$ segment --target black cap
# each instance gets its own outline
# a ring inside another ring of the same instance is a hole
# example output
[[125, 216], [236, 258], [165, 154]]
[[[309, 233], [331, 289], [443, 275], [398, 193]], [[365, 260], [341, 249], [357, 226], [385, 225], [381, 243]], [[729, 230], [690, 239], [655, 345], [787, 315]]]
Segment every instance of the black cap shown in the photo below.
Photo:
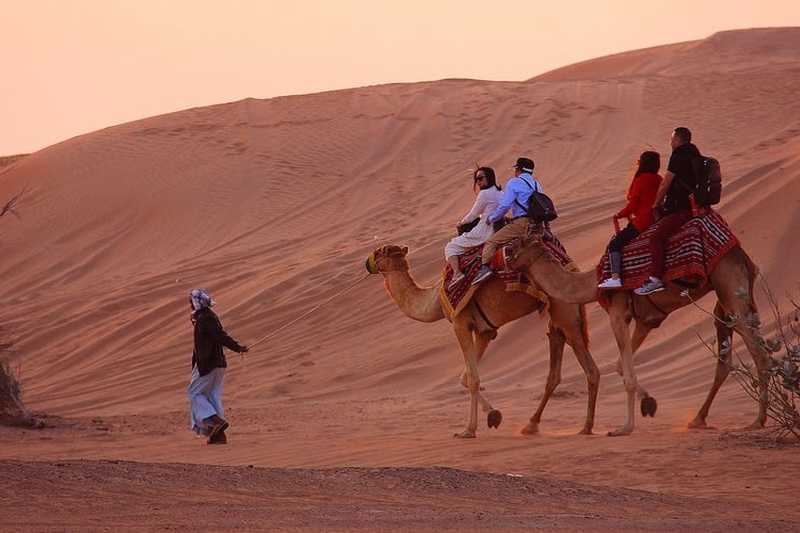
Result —
[[526, 172], [532, 172], [534, 169], [534, 164], [533, 160], [523, 157], [518, 158], [514, 167]]

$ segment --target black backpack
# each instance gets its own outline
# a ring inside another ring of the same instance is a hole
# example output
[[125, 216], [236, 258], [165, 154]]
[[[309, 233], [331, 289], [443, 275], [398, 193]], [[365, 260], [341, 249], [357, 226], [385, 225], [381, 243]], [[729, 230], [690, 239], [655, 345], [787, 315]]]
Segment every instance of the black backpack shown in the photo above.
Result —
[[719, 203], [721, 195], [722, 181], [721, 171], [719, 162], [711, 157], [699, 156], [692, 159], [692, 164], [696, 179], [696, 186], [693, 192], [696, 204], [699, 206], [710, 206]]
[[[527, 213], [531, 220], [535, 222], [549, 222], [557, 218], [557, 213], [552, 201], [547, 195], [533, 187], [527, 180], [521, 178], [532, 190], [529, 200], [529, 204], [527, 208]], [[517, 204], [523, 207], [521, 203], [517, 201]]]

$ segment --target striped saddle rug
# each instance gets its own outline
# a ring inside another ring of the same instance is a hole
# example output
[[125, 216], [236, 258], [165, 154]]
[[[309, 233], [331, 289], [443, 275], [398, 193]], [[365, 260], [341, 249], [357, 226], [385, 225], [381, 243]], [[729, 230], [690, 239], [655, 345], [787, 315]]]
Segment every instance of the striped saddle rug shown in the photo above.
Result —
[[[453, 276], [453, 271], [448, 263], [442, 271], [441, 299], [450, 316], [456, 316], [468, 303], [478, 286], [471, 284], [480, 269], [483, 245], [471, 248], [460, 256], [460, 268], [465, 275], [464, 279], [453, 287], [449, 287]], [[539, 300], [540, 304], [538, 308], [540, 315], [544, 315], [549, 307], [549, 301], [548, 296], [536, 288], [522, 273], [506, 268], [502, 254], [503, 249], [499, 247], [491, 263], [495, 272], [493, 276], [505, 282], [507, 291], [523, 291]], [[543, 242], [549, 249], [552, 255], [557, 258], [567, 270], [577, 270], [576, 266], [568, 255], [562, 243], [553, 234], [545, 233], [542, 238]], [[519, 239], [512, 239], [506, 246], [513, 246]]]
[[[665, 261], [664, 282], [675, 281], [688, 288], [696, 288], [704, 284], [721, 258], [740, 242], [723, 219], [716, 211], [710, 210], [692, 219], [676, 231], [668, 240]], [[622, 290], [632, 290], [642, 285], [648, 278], [650, 265], [649, 236], [654, 230], [655, 226], [642, 233], [622, 249]], [[598, 282], [610, 276], [610, 266], [607, 250], [596, 268]]]

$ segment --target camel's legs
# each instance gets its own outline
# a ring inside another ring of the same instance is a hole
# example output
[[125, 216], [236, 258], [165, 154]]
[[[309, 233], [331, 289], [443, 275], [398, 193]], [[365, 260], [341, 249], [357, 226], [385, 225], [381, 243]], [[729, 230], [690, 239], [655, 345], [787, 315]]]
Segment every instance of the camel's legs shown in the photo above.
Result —
[[[652, 330], [652, 328], [636, 321], [631, 339], [631, 347], [634, 358], [647, 336]], [[641, 384], [637, 379], [636, 386], [637, 384], [637, 392], [640, 398], [649, 398], [650, 396], [646, 389]]]
[[756, 420], [746, 429], [759, 429], [765, 427], [767, 416], [768, 396], [766, 370], [766, 364], [768, 356], [756, 339], [753, 330], [744, 324], [734, 327], [735, 331], [741, 335], [756, 366], [756, 370], [759, 378], [759, 407]]
[[625, 425], [608, 433], [609, 436], [629, 435], [633, 431], [635, 423], [634, 410], [635, 396], [637, 388], [637, 379], [633, 359], [633, 354], [629, 326], [626, 320], [628, 313], [627, 305], [624, 294], [620, 297], [614, 298], [608, 311], [611, 325], [620, 353], [620, 359], [622, 367], [622, 374], [624, 386], [627, 394], [627, 421]]
[[[687, 426], [692, 429], [707, 428], [706, 420], [710, 410], [710, 406], [729, 373], [732, 354], [733, 331], [737, 332], [743, 339], [754, 361], [759, 378], [759, 411], [756, 419], [747, 429], [757, 429], [763, 427], [766, 422], [767, 391], [766, 386], [766, 381], [763, 376], [765, 368], [766, 355], [755, 337], [753, 325], [749, 325], [743, 322], [744, 318], [737, 319], [732, 328], [728, 325], [729, 317], [722, 303], [718, 301], [714, 310], [717, 341], [717, 361], [714, 380], [705, 400], [695, 417]], [[737, 305], [740, 309], [737, 313], [739, 317], [744, 317], [747, 311], [746, 306]]]
[[728, 376], [732, 352], [732, 338], [733, 330], [725, 322], [725, 312], [718, 300], [714, 310], [716, 335], [717, 339], [717, 361], [715, 371], [714, 380], [705, 400], [695, 417], [692, 421], [688, 423], [688, 427], [694, 429], [703, 428], [707, 428], [706, 420], [712, 403], [721, 386]]
[[552, 394], [559, 384], [561, 379], [561, 369], [563, 357], [563, 352], [566, 339], [564, 334], [559, 329], [555, 328], [551, 322], [548, 327], [549, 349], [550, 357], [549, 364], [548, 375], [543, 394], [536, 411], [526, 426], [522, 428], [521, 433], [526, 435], [530, 435], [538, 433], [538, 426], [540, 422], [542, 414], [548, 401]]
[[584, 306], [571, 304], [563, 305], [555, 300], [551, 300], [550, 314], [551, 318], [551, 324], [558, 324], [559, 332], [564, 339], [560, 341], [560, 349], [562, 353], [564, 341], [571, 347], [586, 376], [588, 394], [586, 418], [580, 434], [592, 434], [600, 377], [600, 372], [588, 348], [588, 331], [586, 331], [587, 319]]
[[[758, 269], [741, 248], [734, 248], [717, 266], [711, 274], [710, 282], [719, 299], [714, 311], [716, 319], [718, 343], [721, 347], [723, 342], [730, 347], [732, 335], [730, 328], [741, 336], [755, 364], [759, 383], [758, 387], [759, 405], [757, 418], [747, 429], [755, 429], [763, 427], [766, 423], [768, 402], [767, 379], [765, 372], [769, 356], [757, 337], [760, 333], [760, 323], [757, 307], [753, 297], [753, 283]], [[720, 353], [718, 360], [714, 383], [706, 401], [701, 408], [693, 423], [704, 424], [711, 401], [727, 375], [727, 368]], [[733, 353], [725, 354], [727, 361], [731, 360]]]
[[[478, 389], [478, 400], [484, 413], [487, 413], [487, 425], [491, 428], [498, 428], [502, 421], [502, 413], [493, 407], [484, 393], [484, 388], [481, 384]], [[460, 380], [461, 385], [469, 391], [466, 369], [461, 373]], [[485, 348], [482, 354], [479, 350], [477, 357], [477, 362], [479, 367], [482, 356], [486, 354]], [[487, 344], [495, 337], [492, 333], [487, 340]]]
[[759, 382], [759, 406], [757, 418], [747, 429], [758, 429], [763, 428], [766, 423], [767, 415], [768, 396], [766, 370], [768, 355], [756, 338], [755, 332], [759, 326], [748, 325], [739, 320], [732, 328], [742, 337], [755, 364]]
[[582, 336], [578, 339], [572, 339], [569, 341], [578, 361], [585, 373], [587, 382], [588, 394], [587, 412], [585, 422], [580, 434], [591, 435], [594, 423], [595, 412], [600, 380], [600, 372], [585, 343]]
[[453, 326], [455, 334], [461, 348], [465, 364], [466, 387], [470, 394], [470, 412], [467, 427], [460, 433], [455, 434], [456, 437], [467, 438], [475, 438], [477, 427], [477, 410], [479, 399], [491, 410], [491, 406], [480, 391], [480, 379], [478, 371], [477, 362], [483, 355], [489, 343], [494, 337], [494, 332], [477, 332], [473, 335], [467, 322], [454, 322]]
[[[647, 326], [642, 323], [637, 321], [635, 324], [633, 333], [631, 339], [631, 348], [633, 353], [634, 359], [636, 354], [646, 338], [648, 334], [652, 331], [651, 327]], [[639, 397], [643, 399], [651, 396], [641, 383], [637, 380], [636, 389]], [[622, 362], [621, 358], [617, 360], [616, 369], [617, 374], [621, 376], [623, 375]]]
[[634, 354], [638, 351], [641, 346], [648, 335], [653, 329], [649, 326], [648, 326], [641, 322], [635, 322], [634, 330], [631, 339], [631, 347]]
[[547, 380], [542, 398], [536, 411], [527, 425], [520, 431], [524, 434], [533, 434], [537, 433], [542, 414], [549, 399], [561, 380], [561, 368], [565, 343], [570, 345], [586, 375], [588, 392], [587, 413], [584, 425], [580, 434], [592, 434], [597, 396], [599, 388], [600, 372], [588, 349], [584, 330], [586, 323], [585, 311], [582, 305], [566, 304], [552, 299], [549, 312], [551, 319], [548, 325], [548, 333], [550, 353], [550, 363]]
[[[495, 410], [484, 393], [484, 387], [480, 386], [478, 393], [478, 401], [481, 406], [482, 411], [485, 413], [489, 413]], [[467, 379], [467, 375], [466, 371], [462, 371], [459, 380], [460, 383], [465, 389], [469, 390]], [[479, 366], [481, 361], [478, 361]]]

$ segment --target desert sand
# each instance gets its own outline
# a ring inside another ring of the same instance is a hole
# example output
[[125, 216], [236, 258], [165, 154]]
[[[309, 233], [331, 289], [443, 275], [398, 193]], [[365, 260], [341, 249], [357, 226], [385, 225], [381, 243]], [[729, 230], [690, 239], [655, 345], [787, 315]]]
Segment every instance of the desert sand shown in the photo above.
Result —
[[[757, 431], [744, 430], [755, 418], [758, 406], [732, 377], [724, 384], [712, 408], [707, 431], [686, 429], [712, 382], [715, 362], [702, 341], [713, 339], [713, 295], [671, 316], [647, 341], [636, 360], [639, 377], [660, 404], [655, 418], [639, 418], [633, 435], [613, 438], [605, 434], [625, 421], [625, 392], [613, 368], [618, 352], [604, 312], [596, 303], [587, 306], [593, 355], [602, 372], [594, 435], [579, 435], [586, 407], [585, 377], [568, 347], [565, 353], [562, 382], [545, 411], [539, 435], [520, 436], [543, 390], [548, 364], [546, 319], [533, 315], [502, 328], [479, 367], [486, 393], [505, 418], [497, 430], [480, 425], [476, 439], [452, 438], [467, 423], [468, 395], [457, 382], [464, 362], [448, 322], [422, 323], [406, 318], [389, 298], [380, 275], [368, 276], [363, 261], [378, 245], [407, 244], [412, 275], [421, 287], [437, 284], [444, 264], [443, 247], [474, 200], [470, 171], [477, 163], [494, 167], [504, 184], [518, 155], [535, 159], [536, 175], [561, 212], [551, 226], [581, 270], [593, 269], [613, 231], [611, 216], [621, 205], [638, 153], [655, 148], [666, 165], [672, 128], [688, 126], [700, 150], [721, 160], [725, 180], [720, 212], [761, 270], [756, 297], [769, 335], [776, 322], [762, 283], [766, 281], [784, 312], [799, 294], [800, 173], [800, 28], [727, 31], [702, 40], [625, 53], [566, 67], [523, 82], [452, 80], [386, 85], [264, 100], [250, 99], [151, 117], [73, 138], [24, 157], [7, 157], [0, 171], [0, 204], [24, 190], [16, 212], [0, 218], [1, 326], [14, 345], [11, 363], [21, 379], [26, 407], [45, 422], [42, 430], [0, 426], [0, 529], [5, 531], [174, 530], [221, 529], [299, 531], [799, 531], [800, 450], [796, 443], [776, 441], [774, 422]], [[230, 426], [227, 446], [210, 446], [189, 431], [187, 396], [192, 341], [186, 294], [195, 287], [209, 291], [227, 331], [242, 343], [257, 343], [244, 358], [229, 352], [225, 399]], [[737, 337], [736, 353], [748, 356]]]

